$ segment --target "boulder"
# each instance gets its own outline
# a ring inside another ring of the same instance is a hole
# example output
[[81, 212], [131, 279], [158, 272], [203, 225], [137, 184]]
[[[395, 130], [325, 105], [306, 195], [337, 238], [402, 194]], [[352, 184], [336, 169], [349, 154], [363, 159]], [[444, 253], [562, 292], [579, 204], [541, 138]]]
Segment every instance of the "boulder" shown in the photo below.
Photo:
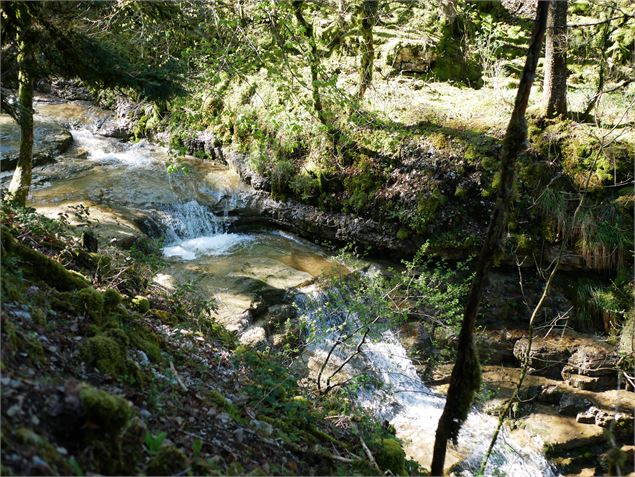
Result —
[[584, 397], [569, 393], [563, 393], [560, 400], [558, 410], [559, 414], [567, 416], [575, 416], [579, 413], [584, 412], [591, 407], [593, 403], [589, 400]]
[[256, 347], [267, 344], [266, 335], [265, 329], [259, 326], [255, 326], [250, 328], [243, 333], [240, 338], [240, 343], [247, 346]]
[[386, 43], [383, 50], [383, 56], [385, 64], [392, 69], [394, 73], [400, 72], [413, 73], [424, 73], [430, 70], [431, 66], [437, 58], [436, 47], [436, 43], [427, 38], [419, 39], [410, 39], [394, 38]]
[[597, 391], [605, 390], [614, 388], [617, 383], [617, 356], [613, 349], [600, 343], [595, 343], [591, 344], [585, 344], [578, 346], [574, 353], [568, 358], [567, 363], [563, 368], [561, 374], [563, 379], [570, 385], [579, 389]]

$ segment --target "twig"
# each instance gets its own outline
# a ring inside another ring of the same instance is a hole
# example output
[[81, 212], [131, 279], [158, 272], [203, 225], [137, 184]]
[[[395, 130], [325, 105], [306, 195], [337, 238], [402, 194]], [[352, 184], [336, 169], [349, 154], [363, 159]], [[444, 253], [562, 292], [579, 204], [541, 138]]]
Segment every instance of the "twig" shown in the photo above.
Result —
[[364, 440], [360, 434], [359, 438], [362, 446], [368, 458], [373, 465], [378, 471], [380, 475], [382, 474], [382, 470], [381, 469], [378, 465], [372, 453], [366, 444]]
[[181, 379], [177, 372], [175, 367], [172, 361], [169, 362], [170, 368], [177, 382], [183, 391], [187, 392], [189, 390], [188, 389]]

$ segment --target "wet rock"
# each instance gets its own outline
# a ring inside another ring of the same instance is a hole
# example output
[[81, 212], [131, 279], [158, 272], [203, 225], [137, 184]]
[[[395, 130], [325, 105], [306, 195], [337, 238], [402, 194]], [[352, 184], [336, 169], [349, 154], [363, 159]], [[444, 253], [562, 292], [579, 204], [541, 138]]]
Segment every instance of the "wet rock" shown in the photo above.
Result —
[[614, 432], [624, 435], [632, 435], [633, 431], [633, 416], [626, 413], [610, 411], [598, 408], [594, 406], [583, 412], [578, 413], [575, 420], [580, 423], [590, 424], [594, 424], [603, 428], [615, 427]]
[[[560, 377], [563, 368], [571, 354], [571, 350], [565, 345], [559, 343], [555, 340], [537, 338], [533, 340], [530, 355], [530, 373], [556, 379]], [[528, 343], [527, 337], [518, 340], [514, 346], [513, 353], [517, 360], [522, 363], [527, 351]]]
[[[69, 149], [73, 142], [72, 134], [65, 128], [56, 122], [46, 122], [36, 119], [34, 123], [34, 138], [33, 161], [33, 166], [41, 166], [55, 161], [55, 158]], [[20, 135], [19, 128], [15, 122], [7, 115], [1, 114], [0, 119], [0, 171], [7, 171], [15, 169], [18, 160], [20, 141]]]
[[563, 391], [559, 387], [555, 385], [543, 387], [540, 393], [536, 399], [539, 402], [556, 405], [559, 404], [563, 394]]
[[434, 352], [434, 346], [432, 338], [426, 329], [423, 323], [419, 322], [411, 322], [403, 325], [400, 330], [399, 338], [404, 348], [418, 356], [428, 355]]
[[592, 407], [587, 410], [583, 412], [578, 413], [576, 417], [576, 422], [584, 424], [595, 424], [596, 413], [600, 410], [596, 409], [598, 408]]
[[558, 408], [558, 412], [562, 415], [569, 416], [576, 416], [577, 414], [586, 410], [594, 404], [591, 401], [581, 396], [569, 393], [564, 393], [561, 398], [559, 404]]
[[517, 333], [506, 329], [489, 331], [477, 334], [476, 338], [480, 361], [485, 364], [490, 364], [495, 365], [515, 363], [514, 348], [516, 342], [518, 338]]
[[535, 412], [519, 420], [517, 429], [512, 432], [512, 436], [520, 443], [525, 442], [529, 443], [536, 439], [542, 441], [543, 450], [549, 457], [561, 455], [570, 450], [590, 447], [605, 442], [604, 429], [595, 425], [578, 423], [571, 417], [553, 414], [547, 406], [538, 405]]

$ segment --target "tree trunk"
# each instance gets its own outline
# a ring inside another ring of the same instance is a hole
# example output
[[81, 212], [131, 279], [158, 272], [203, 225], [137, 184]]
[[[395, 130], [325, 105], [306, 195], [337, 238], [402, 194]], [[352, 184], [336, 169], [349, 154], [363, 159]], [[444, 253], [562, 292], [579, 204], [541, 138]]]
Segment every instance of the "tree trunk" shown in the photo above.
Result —
[[314, 35], [313, 27], [304, 17], [302, 10], [304, 4], [304, 0], [293, 0], [293, 8], [296, 19], [303, 29], [306, 38], [309, 44], [310, 52], [309, 62], [311, 78], [311, 83], [313, 106], [319, 121], [329, 130], [330, 128], [322, 104], [319, 86], [319, 58], [317, 46]]
[[378, 8], [379, 0], [363, 0], [360, 13], [361, 19], [362, 51], [360, 73], [360, 77], [357, 94], [358, 99], [362, 99], [368, 87], [372, 81], [374, 62], [374, 54], [373, 27], [375, 25]]
[[32, 174], [32, 155], [34, 135], [33, 126], [33, 101], [34, 79], [31, 73], [32, 53], [29, 48], [28, 42], [25, 37], [29, 29], [29, 17], [26, 11], [19, 8], [16, 13], [18, 22], [21, 26], [17, 28], [16, 42], [18, 50], [17, 57], [18, 69], [18, 100], [20, 107], [17, 117], [21, 133], [21, 138], [18, 162], [8, 189], [9, 198], [18, 204], [24, 206], [30, 189]]
[[556, 0], [550, 4], [547, 21], [545, 55], [543, 97], [546, 117], [554, 117], [558, 116], [567, 117], [567, 67], [566, 63], [567, 49], [567, 14], [568, 4], [567, 0]]
[[525, 117], [530, 91], [533, 83], [545, 29], [549, 1], [539, 1], [531, 40], [512, 115], [505, 135], [501, 157], [501, 182], [488, 230], [478, 257], [475, 274], [467, 301], [460, 333], [456, 360], [451, 376], [446, 403], [437, 428], [431, 470], [431, 475], [443, 475], [448, 439], [456, 442], [459, 431], [469, 412], [474, 396], [480, 385], [480, 368], [473, 338], [476, 318], [479, 308], [483, 289], [486, 283], [491, 262], [499, 247], [507, 221], [507, 215], [512, 200], [515, 165], [518, 156], [524, 152], [527, 146], [527, 127]]

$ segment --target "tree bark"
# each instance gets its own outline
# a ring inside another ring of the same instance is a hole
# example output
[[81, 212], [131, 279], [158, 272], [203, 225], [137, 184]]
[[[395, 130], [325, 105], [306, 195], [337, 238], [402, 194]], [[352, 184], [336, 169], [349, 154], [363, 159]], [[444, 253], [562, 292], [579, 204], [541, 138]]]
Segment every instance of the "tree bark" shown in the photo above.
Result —
[[34, 81], [31, 71], [33, 57], [26, 37], [30, 27], [30, 18], [26, 9], [18, 8], [16, 14], [19, 25], [17, 29], [16, 40], [18, 51], [17, 57], [18, 69], [18, 93], [19, 113], [16, 118], [19, 124], [21, 133], [20, 148], [17, 166], [14, 172], [8, 191], [9, 198], [18, 204], [24, 206], [30, 189], [32, 174], [32, 156], [34, 135], [33, 126], [33, 103]]
[[362, 51], [360, 71], [360, 78], [358, 86], [357, 97], [361, 100], [372, 81], [374, 62], [374, 51], [373, 28], [375, 24], [379, 4], [379, 0], [363, 0], [360, 11], [361, 21]]
[[473, 338], [475, 323], [480, 304], [482, 294], [493, 258], [499, 247], [507, 221], [507, 215], [512, 199], [516, 158], [525, 151], [527, 146], [527, 127], [525, 116], [531, 88], [535, 78], [536, 69], [546, 26], [547, 11], [550, 1], [541, 1], [538, 4], [533, 32], [523, 72], [510, 121], [506, 130], [501, 157], [501, 184], [498, 191], [496, 204], [492, 214], [486, 236], [479, 254], [475, 274], [467, 301], [461, 330], [459, 336], [457, 355], [451, 376], [446, 403], [437, 428], [431, 470], [431, 475], [443, 475], [448, 439], [456, 442], [459, 431], [469, 412], [474, 396], [480, 385], [480, 368]]
[[311, 83], [313, 107], [320, 122], [329, 130], [330, 126], [325, 115], [321, 99], [319, 84], [319, 58], [317, 44], [314, 34], [313, 27], [304, 17], [302, 10], [304, 4], [304, 0], [293, 0], [292, 3], [296, 19], [303, 29], [306, 38], [309, 44], [310, 52], [309, 63], [311, 78]]
[[556, 0], [550, 3], [547, 21], [543, 92], [544, 98], [545, 116], [549, 118], [558, 116], [567, 117], [567, 63], [567, 18], [568, 0]]

